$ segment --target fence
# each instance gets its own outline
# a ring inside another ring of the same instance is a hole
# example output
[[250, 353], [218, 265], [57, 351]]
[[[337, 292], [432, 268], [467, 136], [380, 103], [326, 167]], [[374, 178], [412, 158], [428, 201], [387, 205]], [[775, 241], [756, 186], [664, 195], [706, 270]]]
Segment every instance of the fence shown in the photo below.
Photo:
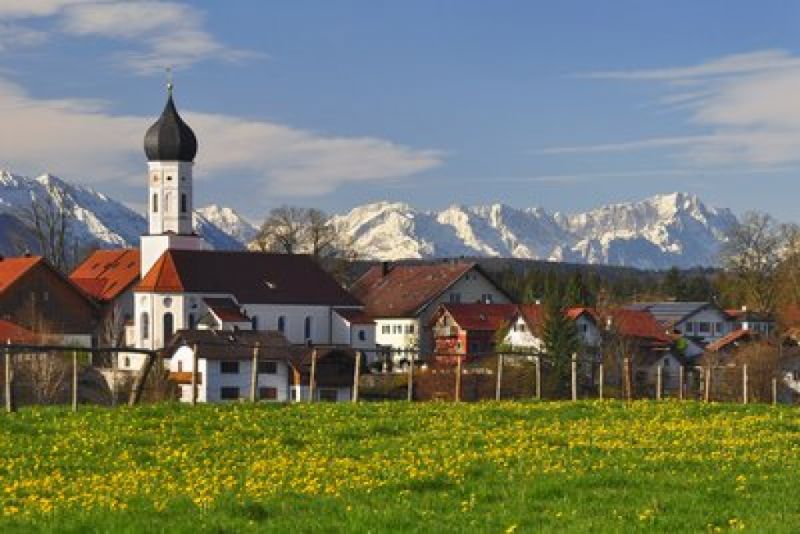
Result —
[[[667, 367], [663, 361], [652, 363], [636, 357], [620, 356], [604, 360], [580, 355], [558, 359], [535, 352], [507, 351], [471, 355], [457, 354], [426, 354], [413, 350], [386, 350], [356, 351], [337, 347], [352, 357], [350, 366], [342, 372], [350, 376], [349, 395], [352, 400], [389, 400], [466, 402], [484, 400], [547, 399], [693, 399], [701, 401], [794, 403], [798, 396], [787, 387], [785, 377], [773, 369], [727, 364]], [[5, 411], [27, 404], [69, 404], [74, 412], [83, 403], [114, 406], [122, 402], [132, 405], [142, 401], [178, 400], [176, 385], [170, 381], [164, 355], [157, 351], [125, 348], [84, 348], [7, 344], [3, 350], [2, 395]], [[307, 395], [297, 397], [312, 402], [320, 400], [319, 382], [325, 378], [318, 361], [322, 350], [333, 347], [307, 347], [311, 357], [301, 381], [286, 385], [307, 387]], [[247, 399], [256, 402], [260, 355], [259, 345], [240, 347], [252, 355]], [[144, 364], [138, 372], [121, 372], [116, 364], [118, 353], [145, 355]], [[190, 372], [191, 403], [198, 402], [198, 372]], [[193, 370], [198, 370], [195, 351]], [[289, 360], [298, 367], [301, 360]]]

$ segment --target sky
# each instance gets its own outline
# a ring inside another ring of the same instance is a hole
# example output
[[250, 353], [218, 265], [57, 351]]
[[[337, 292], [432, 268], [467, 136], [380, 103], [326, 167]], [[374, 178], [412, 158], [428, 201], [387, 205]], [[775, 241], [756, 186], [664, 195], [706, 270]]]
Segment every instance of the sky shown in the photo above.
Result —
[[214, 203], [230, 206], [257, 223], [272, 208], [285, 204], [316, 207], [338, 214], [360, 204], [384, 200], [405, 202], [422, 209], [500, 202], [518, 207], [541, 206], [550, 211], [573, 212], [665, 192], [687, 191], [720, 208], [767, 211], [782, 220], [800, 222], [800, 4], [794, 1], [694, 0], [647, 1], [635, 0], [402, 0], [230, 0], [226, 1], [0, 0], [0, 167], [31, 177], [46, 172], [94, 188], [140, 210], [146, 199], [146, 163], [142, 150], [143, 133], [164, 108], [166, 67], [173, 68], [177, 107], [198, 136], [200, 148], [195, 165], [195, 205]]

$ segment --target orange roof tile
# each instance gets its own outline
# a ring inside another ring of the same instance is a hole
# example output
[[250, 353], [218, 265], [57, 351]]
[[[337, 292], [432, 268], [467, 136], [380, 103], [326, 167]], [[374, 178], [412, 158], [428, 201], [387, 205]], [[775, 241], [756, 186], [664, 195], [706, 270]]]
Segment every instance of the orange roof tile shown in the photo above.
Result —
[[23, 257], [3, 258], [0, 262], [0, 292], [4, 291], [10, 287], [34, 266], [44, 259], [39, 256], [33, 256], [29, 257]]
[[140, 263], [140, 254], [138, 249], [117, 249], [115, 250], [98, 250], [93, 253], [71, 273], [70, 279], [88, 294], [100, 300], [112, 300], [126, 290], [139, 279]]
[[729, 346], [734, 344], [738, 341], [748, 341], [754, 338], [758, 337], [758, 333], [748, 330], [739, 329], [734, 331], [719, 339], [709, 344], [706, 348], [707, 351], [713, 352], [717, 352], [728, 347]]
[[506, 326], [518, 310], [517, 304], [510, 304], [464, 303], [466, 304], [443, 304], [440, 309], [437, 315], [445, 312], [449, 314], [460, 328], [464, 330], [478, 330], [495, 331]]
[[0, 319], [0, 342], [4, 343], [8, 341], [12, 343], [20, 343], [24, 344], [28, 343], [32, 343], [36, 341], [36, 335], [31, 331], [21, 326], [9, 321]]
[[650, 312], [642, 310], [618, 309], [611, 312], [612, 326], [617, 332], [623, 336], [647, 339], [659, 343], [669, 344], [671, 341], [667, 335], [665, 330], [656, 320]]

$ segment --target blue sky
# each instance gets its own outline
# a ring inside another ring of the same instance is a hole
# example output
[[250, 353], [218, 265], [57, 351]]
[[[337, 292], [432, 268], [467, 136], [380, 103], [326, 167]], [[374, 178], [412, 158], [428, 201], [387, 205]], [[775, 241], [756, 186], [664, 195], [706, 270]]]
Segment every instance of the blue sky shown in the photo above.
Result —
[[258, 221], [272, 206], [289, 203], [341, 212], [358, 204], [378, 200], [405, 201], [422, 208], [494, 202], [570, 211], [677, 190], [695, 193], [709, 203], [740, 211], [767, 210], [782, 219], [800, 221], [796, 207], [800, 184], [800, 3], [771, 1], [471, 1], [467, 0], [341, 1], [226, 1], [2, 0], [0, 10], [0, 165], [20, 174], [53, 173], [91, 186], [138, 207], [144, 200], [144, 162], [140, 139], [164, 104], [164, 66], [174, 64], [177, 102], [200, 139], [195, 188], [198, 205], [218, 201]]

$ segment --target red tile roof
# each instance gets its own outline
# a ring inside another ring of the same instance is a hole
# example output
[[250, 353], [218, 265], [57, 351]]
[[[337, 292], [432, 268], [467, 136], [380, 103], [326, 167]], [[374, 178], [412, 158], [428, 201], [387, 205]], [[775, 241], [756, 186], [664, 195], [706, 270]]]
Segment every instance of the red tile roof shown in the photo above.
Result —
[[353, 309], [335, 308], [334, 311], [351, 324], [367, 325], [374, 324], [374, 320], [361, 309]]
[[36, 335], [31, 331], [10, 321], [0, 319], [0, 343], [4, 343], [8, 341], [12, 343], [20, 343], [24, 344], [29, 343], [34, 343], [36, 340]]
[[0, 262], [0, 292], [4, 291], [13, 285], [26, 273], [33, 267], [44, 260], [39, 256], [32, 256], [30, 257], [23, 257], [3, 258]]
[[665, 329], [656, 320], [651, 313], [641, 310], [618, 309], [611, 312], [612, 326], [617, 332], [623, 336], [645, 339], [657, 343], [670, 344], [671, 340], [667, 335]]
[[250, 318], [246, 316], [232, 299], [226, 298], [205, 298], [203, 300], [206, 305], [221, 321], [228, 322], [249, 322]]
[[351, 286], [350, 291], [365, 304], [365, 312], [374, 317], [403, 317], [414, 315], [456, 282], [469, 271], [477, 267], [475, 263], [438, 263], [434, 264], [410, 265], [398, 265], [390, 266], [388, 272], [384, 275], [384, 267], [380, 265], [372, 267]]
[[473, 303], [471, 304], [443, 304], [437, 314], [438, 317], [441, 313], [448, 313], [459, 327], [464, 330], [475, 330], [496, 331], [506, 326], [518, 310], [517, 305], [511, 304], [495, 304]]
[[73, 271], [70, 277], [71, 281], [80, 287], [87, 293], [99, 300], [104, 301], [112, 300], [130, 287], [139, 279], [140, 272], [140, 255], [138, 249], [118, 249], [114, 250], [98, 250], [93, 253]]
[[706, 350], [712, 352], [717, 352], [735, 344], [738, 342], [746, 342], [758, 337], [757, 333], [752, 331], [739, 329], [734, 331], [719, 339], [707, 345]]
[[134, 291], [173, 293], [191, 292], [210, 294], [232, 294], [241, 304], [297, 304], [343, 306], [361, 306], [360, 302], [339, 285], [337, 281], [307, 255], [269, 254], [254, 252], [167, 250], [156, 262]]
[[540, 304], [519, 304], [519, 312], [528, 327], [532, 331], [536, 331], [541, 325], [544, 315], [544, 307]]

